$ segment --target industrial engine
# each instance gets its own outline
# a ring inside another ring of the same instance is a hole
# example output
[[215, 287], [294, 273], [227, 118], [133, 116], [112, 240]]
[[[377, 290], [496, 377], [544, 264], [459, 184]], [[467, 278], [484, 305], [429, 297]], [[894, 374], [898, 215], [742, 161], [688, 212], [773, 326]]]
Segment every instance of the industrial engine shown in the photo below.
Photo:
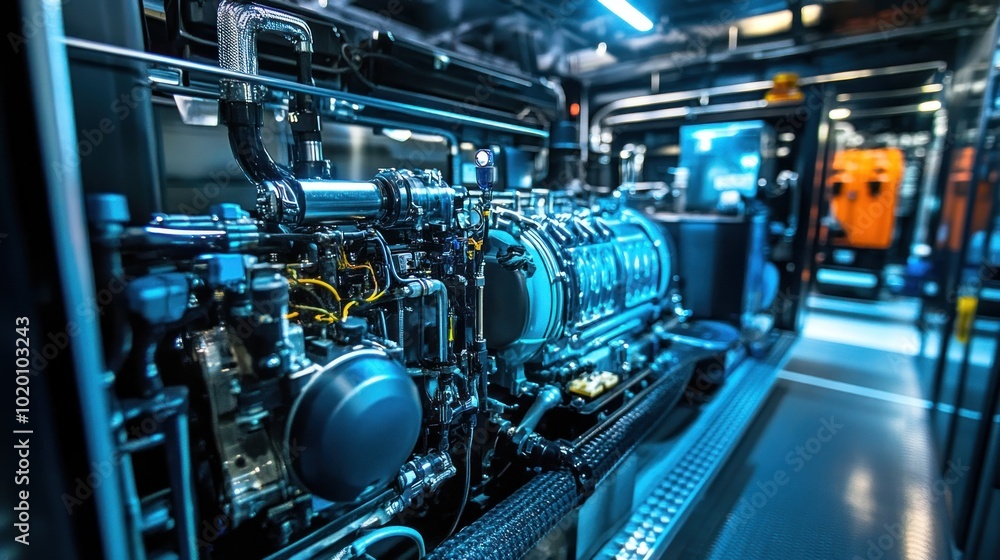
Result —
[[[8, 5], [0, 114], [0, 253], [7, 320], [8, 446], [0, 560], [652, 560], [662, 558], [820, 558], [909, 556], [987, 558], [994, 540], [1000, 458], [1000, 332], [979, 327], [1000, 318], [1000, 217], [996, 181], [1000, 174], [1000, 0], [899, 2], [801, 2], [578, 0], [16, 0]], [[977, 349], [997, 337], [995, 360]]]
[[[126, 198], [118, 194], [91, 195], [87, 201], [97, 284], [127, 283], [125, 293], [101, 315], [105, 350], [120, 408], [135, 557], [171, 550], [183, 558], [216, 558], [235, 553], [278, 557], [358, 557], [386, 535], [410, 537], [442, 558], [481, 558], [493, 547], [506, 557], [522, 555], [557, 519], [583, 500], [679, 396], [702, 353], [672, 349], [673, 329], [685, 317], [674, 281], [671, 244], [664, 229], [625, 205], [622, 193], [596, 198], [542, 190], [493, 191], [498, 171], [491, 148], [475, 152], [475, 187], [448, 185], [437, 170], [379, 169], [369, 181], [336, 180], [323, 154], [318, 99], [300, 92], [290, 97], [287, 118], [292, 135], [291, 165], [277, 165], [262, 142], [265, 87], [230, 77], [221, 82], [219, 110], [235, 159], [257, 191], [256, 208], [217, 203], [204, 215], [156, 214], [148, 220], [130, 215]], [[265, 33], [282, 37], [296, 53], [300, 83], [311, 83], [311, 30], [296, 16], [253, 4], [223, 1], [217, 12], [221, 68], [249, 75], [257, 74], [256, 36]], [[395, 542], [400, 555], [413, 548]]]

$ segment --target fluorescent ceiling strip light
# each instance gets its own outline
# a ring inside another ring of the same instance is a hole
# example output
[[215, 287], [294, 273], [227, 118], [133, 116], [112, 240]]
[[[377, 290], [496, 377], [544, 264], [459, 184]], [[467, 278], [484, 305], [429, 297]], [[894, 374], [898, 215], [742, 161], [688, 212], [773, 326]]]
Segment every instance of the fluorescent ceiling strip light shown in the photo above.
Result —
[[613, 13], [639, 31], [644, 32], [650, 31], [653, 27], [652, 21], [640, 12], [626, 0], [599, 0], [600, 3]]

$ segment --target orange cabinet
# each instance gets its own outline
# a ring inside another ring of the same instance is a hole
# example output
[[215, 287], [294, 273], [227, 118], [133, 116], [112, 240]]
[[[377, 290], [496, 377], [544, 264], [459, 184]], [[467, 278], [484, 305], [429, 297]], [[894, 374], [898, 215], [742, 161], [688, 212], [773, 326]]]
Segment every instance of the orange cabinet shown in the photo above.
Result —
[[903, 177], [904, 159], [902, 151], [897, 148], [881, 148], [877, 149], [852, 149], [836, 153], [827, 183], [830, 200], [830, 212], [833, 222], [830, 229], [838, 231], [839, 235], [830, 235], [831, 245], [871, 249], [888, 249], [892, 243], [898, 192]]

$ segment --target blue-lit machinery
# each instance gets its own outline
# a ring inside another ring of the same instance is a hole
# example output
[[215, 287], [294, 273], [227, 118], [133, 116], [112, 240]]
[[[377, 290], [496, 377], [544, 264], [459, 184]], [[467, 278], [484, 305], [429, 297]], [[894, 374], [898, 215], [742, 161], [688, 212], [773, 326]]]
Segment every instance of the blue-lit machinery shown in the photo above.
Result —
[[[107, 369], [115, 376], [111, 394], [123, 418], [115, 434], [127, 507], [121, 513], [130, 557], [222, 558], [232, 555], [351, 558], [363, 555], [369, 546], [404, 554], [414, 547], [388, 537], [407, 537], [439, 558], [521, 557], [565, 514], [583, 501], [682, 394], [698, 362], [719, 358], [716, 351], [676, 343], [676, 330], [686, 315], [676, 284], [674, 247], [666, 230], [626, 205], [622, 195], [583, 199], [557, 190], [494, 191], [498, 178], [495, 150], [481, 149], [467, 163], [467, 186], [450, 185], [436, 169], [374, 169], [369, 180], [339, 180], [324, 153], [321, 123], [330, 114], [311, 86], [324, 65], [309, 22], [291, 13], [252, 3], [222, 0], [217, 11], [218, 58], [225, 75], [218, 92], [219, 117], [238, 168], [256, 190], [253, 208], [218, 202], [199, 214], [134, 215], [127, 193], [91, 193], [87, 202], [97, 283], [128, 279], [124, 293], [109, 304], [102, 321]], [[294, 55], [299, 91], [277, 100], [257, 78], [263, 47]], [[277, 105], [290, 127], [288, 164], [268, 153], [265, 115]], [[558, 168], [573, 173], [572, 128], [561, 124]]]
[[771, 319], [768, 315], [778, 289], [778, 273], [770, 261], [772, 232], [768, 207], [761, 201], [776, 192], [783, 193], [788, 189], [787, 178], [776, 179], [774, 165], [775, 136], [772, 127], [763, 121], [685, 125], [680, 127], [680, 156], [673, 189], [675, 194], [663, 203], [639, 199], [633, 203], [665, 228], [677, 244], [677, 260], [684, 296], [684, 307], [694, 318], [718, 320], [741, 326], [747, 332], [765, 332], [770, 329]]

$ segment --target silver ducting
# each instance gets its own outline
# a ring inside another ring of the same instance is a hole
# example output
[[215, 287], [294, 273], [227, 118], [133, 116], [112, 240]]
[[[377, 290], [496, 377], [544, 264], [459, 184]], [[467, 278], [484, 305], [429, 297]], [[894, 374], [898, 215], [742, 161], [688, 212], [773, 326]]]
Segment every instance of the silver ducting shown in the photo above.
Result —
[[[263, 33], [271, 33], [283, 36], [292, 44], [297, 52], [312, 52], [312, 34], [308, 25], [303, 19], [281, 11], [251, 3], [231, 0], [222, 0], [219, 5], [217, 15], [218, 29], [219, 65], [225, 69], [253, 75], [258, 74], [257, 37]], [[258, 102], [262, 101], [263, 87], [239, 80], [222, 80], [222, 94], [223, 100]]]

